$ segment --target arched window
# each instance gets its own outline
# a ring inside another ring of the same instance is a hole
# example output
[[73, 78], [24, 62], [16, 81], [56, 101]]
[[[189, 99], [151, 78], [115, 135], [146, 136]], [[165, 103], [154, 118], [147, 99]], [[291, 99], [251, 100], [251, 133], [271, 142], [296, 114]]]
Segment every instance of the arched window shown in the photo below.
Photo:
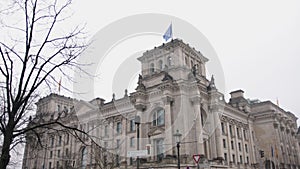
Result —
[[161, 60], [159, 60], [159, 69], [162, 70], [163, 68], [163, 61]]
[[160, 109], [156, 110], [153, 114], [153, 126], [157, 126], [164, 125], [165, 123], [165, 114], [163, 109]]
[[87, 150], [85, 146], [83, 149], [82, 147], [81, 154], [81, 169], [86, 169], [87, 163]]
[[154, 69], [155, 71], [154, 67], [154, 63], [151, 63], [150, 66], [150, 73], [154, 73]]

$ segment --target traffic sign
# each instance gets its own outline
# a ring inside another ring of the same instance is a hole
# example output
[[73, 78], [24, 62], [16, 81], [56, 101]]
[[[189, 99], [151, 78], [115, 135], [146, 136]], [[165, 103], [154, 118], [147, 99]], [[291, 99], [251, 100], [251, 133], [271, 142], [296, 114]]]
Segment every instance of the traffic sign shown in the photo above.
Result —
[[138, 157], [147, 156], [148, 155], [148, 151], [146, 150], [135, 150], [131, 151], [127, 151], [127, 157], [135, 157], [140, 156]]
[[194, 156], [193, 154], [193, 158], [196, 164], [197, 163], [199, 162], [201, 156], [199, 154], [195, 154]]

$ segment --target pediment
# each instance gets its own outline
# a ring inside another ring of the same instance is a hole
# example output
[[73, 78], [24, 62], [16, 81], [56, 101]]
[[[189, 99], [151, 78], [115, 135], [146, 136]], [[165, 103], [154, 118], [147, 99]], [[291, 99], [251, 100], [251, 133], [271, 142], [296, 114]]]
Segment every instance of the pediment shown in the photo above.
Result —
[[153, 127], [153, 129], [152, 127], [148, 133], [149, 136], [154, 136], [159, 135], [164, 133], [165, 131], [164, 127]]

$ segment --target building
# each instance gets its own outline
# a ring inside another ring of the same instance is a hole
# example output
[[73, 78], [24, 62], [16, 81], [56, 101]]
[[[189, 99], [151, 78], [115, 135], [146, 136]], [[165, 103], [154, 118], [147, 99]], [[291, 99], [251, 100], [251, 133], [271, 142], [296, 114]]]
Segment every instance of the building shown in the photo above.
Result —
[[[136, 157], [130, 153], [134, 152], [138, 146], [140, 150], [147, 150], [147, 155], [140, 158], [140, 168], [177, 168], [177, 142], [174, 135], [178, 131], [182, 136], [180, 142], [180, 159], [182, 168], [197, 168], [192, 157], [195, 153], [201, 155], [200, 163], [202, 168], [274, 168], [300, 169], [299, 132], [297, 137], [297, 118], [291, 113], [286, 111], [269, 101], [250, 100], [245, 98], [242, 90], [233, 91], [229, 102], [225, 101], [223, 94], [218, 91], [214, 81], [214, 77], [207, 78], [205, 64], [209, 60], [198, 51], [186, 44], [181, 40], [176, 39], [146, 52], [138, 59], [141, 63], [142, 72], [139, 78], [136, 90], [129, 94], [126, 89], [123, 98], [116, 99], [114, 94], [111, 101], [107, 102], [100, 98], [96, 98], [88, 102], [53, 94], [41, 99], [37, 104], [37, 117], [43, 118], [35, 118], [34, 123], [45, 122], [58, 119], [65, 125], [80, 129], [88, 134], [61, 129], [61, 125], [53, 124], [52, 129], [42, 129], [38, 132], [43, 134], [40, 140], [45, 146], [36, 145], [38, 141], [32, 132], [27, 137], [29, 141], [26, 145], [23, 162], [23, 168], [95, 168], [136, 168]], [[137, 129], [139, 125], [139, 139], [137, 139]], [[138, 123], [137, 115], [140, 119]]]

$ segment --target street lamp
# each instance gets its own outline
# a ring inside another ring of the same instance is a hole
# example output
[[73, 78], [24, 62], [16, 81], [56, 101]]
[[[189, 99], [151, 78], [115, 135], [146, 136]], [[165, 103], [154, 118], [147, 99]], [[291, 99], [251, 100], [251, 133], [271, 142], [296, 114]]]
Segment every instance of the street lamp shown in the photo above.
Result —
[[[135, 123], [137, 126], [137, 150], [139, 150], [139, 139], [140, 135], [139, 131], [140, 125], [141, 121], [140, 123], [141, 119], [140, 121], [140, 116], [136, 115], [135, 118]], [[139, 160], [139, 156], [137, 156], [137, 169], [139, 169], [139, 162], [140, 164]]]
[[176, 138], [175, 139], [177, 146], [177, 150], [178, 164], [178, 169], [180, 169], [180, 142], [182, 134], [178, 132], [180, 131], [178, 129], [174, 135], [172, 135]]

